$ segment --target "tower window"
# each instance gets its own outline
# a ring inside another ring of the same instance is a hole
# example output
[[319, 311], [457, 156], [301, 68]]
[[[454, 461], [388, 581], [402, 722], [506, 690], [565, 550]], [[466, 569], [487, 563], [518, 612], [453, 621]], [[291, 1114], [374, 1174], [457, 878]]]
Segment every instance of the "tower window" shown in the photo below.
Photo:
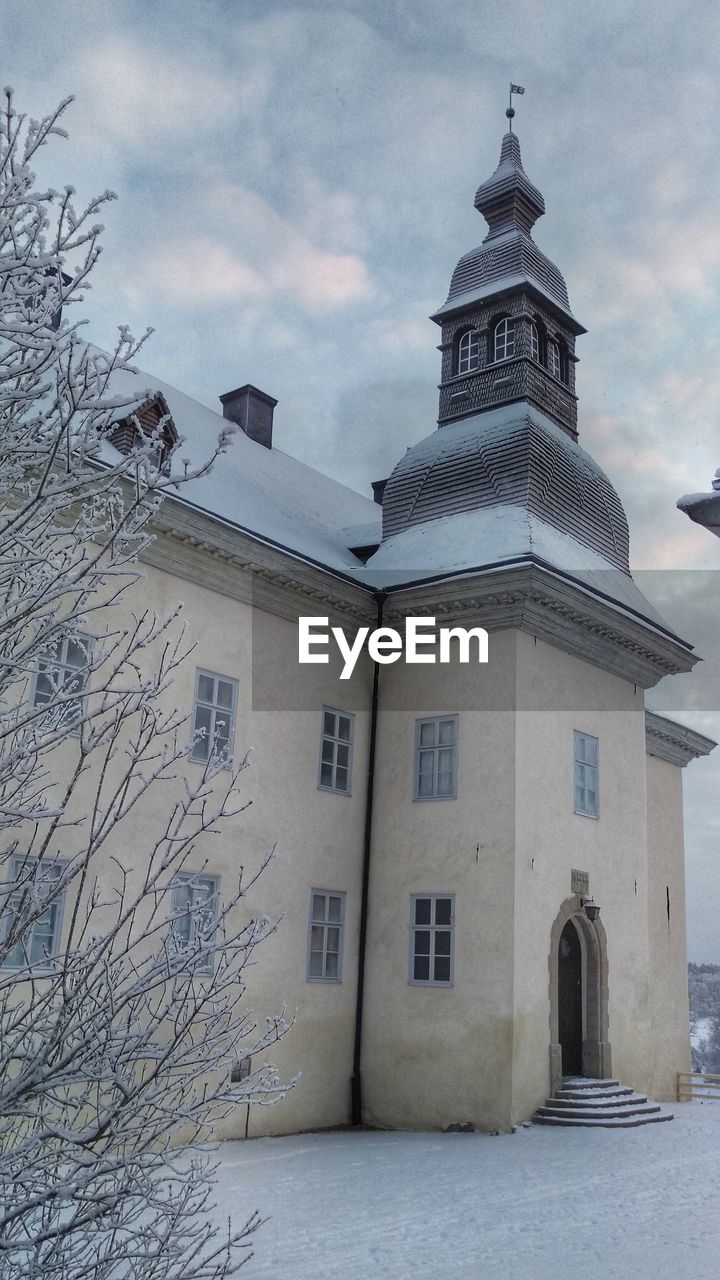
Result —
[[530, 322], [530, 350], [531, 358], [537, 361], [540, 359], [540, 342], [538, 328], [536, 322]]
[[494, 332], [494, 360], [498, 361], [510, 358], [514, 354], [515, 346], [515, 336], [514, 321], [506, 317], [496, 325]]
[[461, 336], [458, 346], [457, 370], [458, 374], [466, 373], [477, 369], [480, 363], [480, 335], [478, 330], [469, 330]]
[[560, 349], [558, 343], [553, 340], [548, 345], [548, 367], [551, 374], [557, 379], [561, 379], [561, 362]]

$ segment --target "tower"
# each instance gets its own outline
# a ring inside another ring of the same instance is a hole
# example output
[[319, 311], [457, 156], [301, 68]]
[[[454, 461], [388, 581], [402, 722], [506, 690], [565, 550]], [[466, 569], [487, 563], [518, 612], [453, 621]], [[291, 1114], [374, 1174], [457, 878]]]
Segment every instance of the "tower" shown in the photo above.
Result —
[[481, 245], [462, 257], [454, 270], [446, 302], [431, 318], [442, 328], [439, 421], [441, 427], [482, 410], [522, 400], [537, 406], [573, 438], [577, 438], [577, 412], [575, 390], [575, 339], [586, 331], [571, 314], [566, 284], [558, 268], [543, 254], [532, 238], [533, 225], [546, 210], [543, 197], [524, 172], [517, 135], [509, 131], [503, 138], [499, 164], [493, 175], [478, 188], [473, 204], [488, 222], [488, 233]]

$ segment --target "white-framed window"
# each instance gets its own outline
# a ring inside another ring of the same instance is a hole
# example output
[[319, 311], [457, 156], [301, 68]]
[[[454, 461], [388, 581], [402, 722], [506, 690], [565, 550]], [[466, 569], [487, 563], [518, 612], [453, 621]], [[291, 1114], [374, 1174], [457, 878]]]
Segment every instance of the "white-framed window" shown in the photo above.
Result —
[[416, 720], [415, 739], [414, 799], [452, 798], [456, 797], [458, 721], [457, 715], [446, 715], [429, 717]]
[[506, 317], [498, 322], [494, 329], [493, 342], [494, 361], [499, 361], [510, 358], [514, 354], [515, 346], [515, 329], [513, 320]]
[[560, 348], [557, 340], [551, 340], [548, 344], [548, 368], [551, 374], [557, 379], [561, 379], [562, 375], [562, 368]]
[[580, 731], [574, 730], [573, 738], [574, 760], [573, 774], [574, 778], [574, 812], [595, 817], [599, 816], [599, 779], [598, 738]]
[[312, 889], [311, 896], [308, 941], [307, 980], [329, 981], [340, 982], [342, 974], [342, 953], [345, 907], [345, 893], [318, 889]]
[[458, 344], [457, 369], [458, 374], [466, 373], [478, 369], [480, 362], [480, 334], [478, 330], [472, 329], [462, 335]]
[[39, 660], [33, 683], [32, 694], [32, 705], [38, 707], [54, 703], [59, 698], [72, 698], [68, 702], [58, 706], [59, 724], [68, 729], [78, 729], [83, 710], [83, 697], [88, 681], [88, 667], [91, 659], [92, 637], [78, 635], [74, 638], [69, 636], [58, 637]]
[[30, 858], [21, 855], [11, 859], [11, 882], [16, 886], [5, 899], [5, 920], [0, 923], [5, 939], [25, 922], [46, 899], [49, 905], [33, 921], [3, 959], [4, 966], [19, 968], [28, 964], [42, 968], [47, 966], [59, 948], [64, 893], [58, 893], [56, 885], [62, 873], [63, 865], [62, 861]]
[[318, 787], [347, 795], [351, 794], [352, 754], [354, 716], [350, 713], [327, 707], [322, 707], [320, 759], [319, 764]]
[[235, 717], [237, 702], [237, 681], [229, 677], [198, 669], [196, 673], [195, 695], [193, 710], [193, 728], [194, 740], [191, 755], [193, 761], [205, 763], [211, 757], [229, 763], [232, 757], [234, 743]]
[[534, 321], [530, 321], [530, 350], [531, 358], [537, 361], [540, 361], [540, 340], [538, 326]]
[[210, 951], [204, 954], [199, 949], [203, 942], [213, 944], [217, 925], [218, 909], [219, 878], [205, 873], [178, 872], [172, 881], [171, 924], [173, 940], [177, 949], [192, 952], [192, 969], [199, 973], [211, 973], [214, 966], [214, 953]]
[[454, 894], [416, 894], [411, 897], [411, 936], [410, 983], [424, 985], [452, 985], [453, 967]]

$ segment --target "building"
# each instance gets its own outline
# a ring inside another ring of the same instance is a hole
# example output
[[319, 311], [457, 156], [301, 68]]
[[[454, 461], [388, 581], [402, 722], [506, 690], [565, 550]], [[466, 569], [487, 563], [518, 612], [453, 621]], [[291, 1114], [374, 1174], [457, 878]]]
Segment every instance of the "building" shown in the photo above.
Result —
[[[256, 889], [262, 910], [287, 916], [252, 975], [247, 998], [259, 1017], [284, 1003], [299, 1016], [277, 1054], [281, 1072], [303, 1078], [280, 1106], [254, 1110], [248, 1125], [252, 1135], [348, 1123], [430, 1128], [461, 1122], [495, 1130], [529, 1117], [564, 1074], [615, 1075], [662, 1100], [675, 1097], [676, 1071], [689, 1069], [683, 858], [681, 768], [715, 744], [690, 729], [645, 711], [645, 691], [665, 676], [693, 668], [693, 648], [669, 629], [630, 577], [626, 517], [611, 482], [578, 443], [575, 344], [584, 331], [571, 311], [564, 279], [531, 238], [544, 199], [524, 173], [516, 135], [503, 138], [499, 167], [474, 198], [490, 229], [484, 241], [457, 263], [447, 299], [432, 318], [440, 328], [442, 365], [438, 427], [407, 452], [370, 501], [273, 448], [273, 398], [249, 385], [221, 397], [223, 417], [241, 430], [213, 472], [165, 503], [146, 562], [146, 596], [162, 611], [182, 599], [197, 650], [173, 696], [210, 735], [221, 721], [228, 754], [252, 748], [252, 809], [227, 824], [202, 875], [211, 899], [236, 878], [238, 867], [276, 843], [280, 852]], [[360, 626], [402, 628], [417, 616], [489, 632], [489, 662], [377, 665], [364, 654], [347, 681], [332, 645], [327, 666], [298, 664], [298, 619], [323, 616], [352, 636]], [[165, 419], [168, 445], [177, 431], [195, 459], [208, 453], [220, 416], [145, 374], [148, 390], [142, 411], [118, 419], [116, 447], [125, 448], [133, 433]], [[122, 373], [112, 389], [134, 400], [139, 382]], [[221, 1137], [245, 1133], [245, 1112], [226, 1122]], [[142, 851], [142, 824], [124, 834]], [[589, 897], [602, 907], [598, 919], [584, 909]]]
[[717, 536], [720, 536], [720, 467], [712, 479], [712, 492], [685, 495], [678, 500], [677, 504], [678, 508], [686, 513], [692, 521], [705, 527]]

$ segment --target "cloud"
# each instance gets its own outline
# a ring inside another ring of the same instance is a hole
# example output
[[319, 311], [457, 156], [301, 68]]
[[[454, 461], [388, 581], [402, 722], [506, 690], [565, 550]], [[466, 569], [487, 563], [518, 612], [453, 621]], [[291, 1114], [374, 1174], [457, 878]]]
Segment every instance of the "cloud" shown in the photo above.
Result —
[[152, 39], [141, 40], [117, 31], [80, 50], [74, 70], [80, 90], [79, 99], [92, 106], [80, 124], [86, 136], [146, 148], [152, 140], [172, 135], [184, 136], [207, 132], [235, 110], [241, 95], [231, 80], [210, 69], [202, 70], [195, 50], [192, 58], [170, 54], [165, 46]]
[[319, 247], [298, 229], [292, 220], [281, 215], [267, 201], [245, 186], [222, 181], [206, 192], [206, 204], [210, 218], [222, 227], [222, 235], [242, 243], [226, 250], [243, 269], [248, 261], [254, 264], [253, 277], [259, 277], [265, 295], [286, 293], [309, 311], [333, 310], [372, 298], [374, 290], [365, 261], [359, 254], [337, 252]]

